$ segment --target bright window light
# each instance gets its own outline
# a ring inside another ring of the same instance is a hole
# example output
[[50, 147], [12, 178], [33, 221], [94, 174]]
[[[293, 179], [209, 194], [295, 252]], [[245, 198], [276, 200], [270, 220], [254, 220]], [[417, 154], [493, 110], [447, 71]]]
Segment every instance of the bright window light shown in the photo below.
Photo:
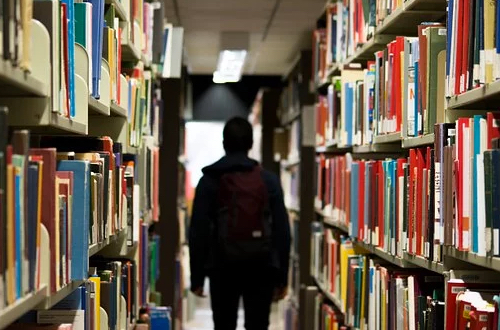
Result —
[[213, 78], [213, 83], [223, 83], [238, 82], [241, 78], [241, 77], [247, 54], [247, 50], [225, 50], [220, 52], [218, 62], [217, 69], [214, 73]]

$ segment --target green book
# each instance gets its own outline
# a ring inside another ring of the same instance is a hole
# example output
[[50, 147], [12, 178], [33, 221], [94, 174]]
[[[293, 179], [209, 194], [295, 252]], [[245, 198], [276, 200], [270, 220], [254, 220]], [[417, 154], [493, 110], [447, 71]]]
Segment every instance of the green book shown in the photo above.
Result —
[[434, 125], [437, 121], [437, 118], [444, 118], [444, 104], [443, 100], [445, 99], [445, 73], [441, 69], [445, 67], [446, 49], [446, 28], [442, 27], [430, 27], [425, 29], [428, 38], [427, 59], [427, 79], [426, 83], [427, 87], [427, 104], [426, 111], [424, 114], [424, 134], [429, 134], [434, 132]]

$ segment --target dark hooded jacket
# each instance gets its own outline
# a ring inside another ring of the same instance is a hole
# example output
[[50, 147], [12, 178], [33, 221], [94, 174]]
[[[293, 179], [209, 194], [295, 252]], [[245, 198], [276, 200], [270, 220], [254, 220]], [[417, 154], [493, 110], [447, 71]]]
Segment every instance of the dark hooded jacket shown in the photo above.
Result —
[[[209, 273], [214, 265], [211, 261], [212, 240], [213, 236], [212, 225], [215, 221], [215, 217], [217, 205], [216, 196], [217, 196], [218, 178], [223, 174], [234, 171], [242, 171], [249, 170], [258, 165], [256, 161], [249, 158], [244, 154], [225, 155], [215, 163], [203, 169], [203, 175], [197, 187], [194, 201], [189, 234], [191, 277], [191, 288], [203, 287], [205, 278]], [[274, 277], [276, 286], [286, 286], [288, 278], [289, 257], [291, 240], [288, 216], [284, 203], [282, 189], [278, 177], [269, 171], [263, 170], [263, 180], [267, 187], [269, 194], [272, 219], [272, 235], [273, 249], [278, 258], [277, 271]]]

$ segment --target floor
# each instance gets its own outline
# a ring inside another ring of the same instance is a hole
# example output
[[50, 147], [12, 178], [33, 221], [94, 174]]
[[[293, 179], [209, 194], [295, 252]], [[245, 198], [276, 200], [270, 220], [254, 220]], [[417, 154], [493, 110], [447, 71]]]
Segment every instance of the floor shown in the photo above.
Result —
[[[213, 326], [212, 315], [210, 307], [210, 303], [208, 298], [200, 299], [198, 297], [196, 305], [197, 305], [196, 310], [194, 314], [194, 319], [186, 323], [184, 330], [213, 330]], [[280, 309], [282, 309], [280, 305], [274, 304], [272, 310], [271, 320], [271, 324], [268, 330], [283, 330], [283, 314]], [[238, 326], [237, 330], [244, 330], [244, 317], [243, 310], [239, 310]]]

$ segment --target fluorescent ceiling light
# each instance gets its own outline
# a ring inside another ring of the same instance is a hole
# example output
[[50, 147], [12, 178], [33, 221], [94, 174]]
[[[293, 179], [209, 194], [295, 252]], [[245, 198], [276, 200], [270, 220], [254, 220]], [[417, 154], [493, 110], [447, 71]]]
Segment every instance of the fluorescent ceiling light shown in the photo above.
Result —
[[214, 73], [213, 78], [214, 83], [219, 83], [238, 82], [241, 78], [241, 77], [247, 54], [247, 50], [224, 50], [220, 52], [218, 62], [217, 69]]

